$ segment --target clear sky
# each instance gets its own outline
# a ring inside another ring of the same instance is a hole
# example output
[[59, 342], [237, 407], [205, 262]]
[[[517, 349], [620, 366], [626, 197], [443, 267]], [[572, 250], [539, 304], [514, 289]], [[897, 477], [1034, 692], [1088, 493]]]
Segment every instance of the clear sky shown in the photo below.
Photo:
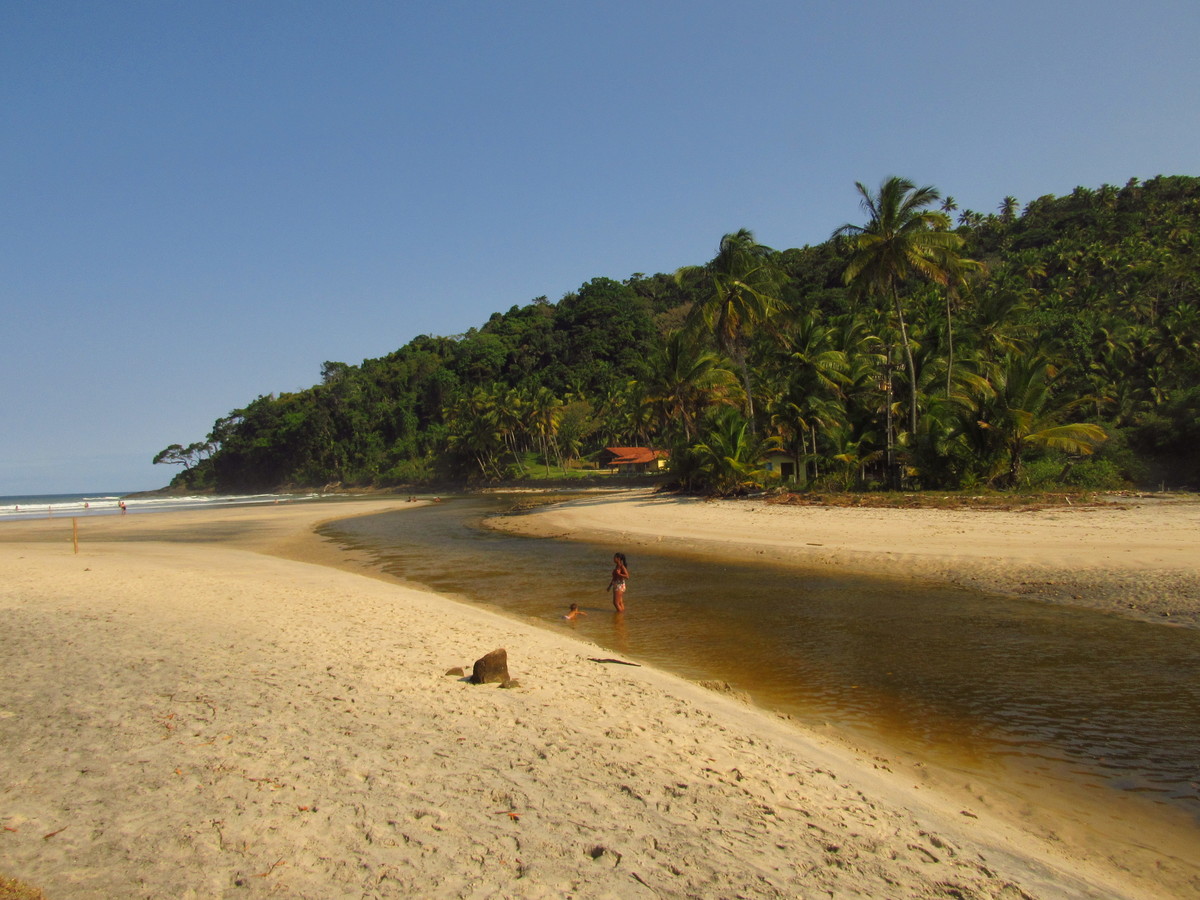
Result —
[[712, 258], [722, 234], [745, 226], [776, 249], [820, 243], [840, 224], [863, 222], [853, 182], [874, 186], [893, 173], [938, 188], [964, 207], [991, 213], [1009, 193], [1021, 200], [1163, 174], [1200, 175], [1200, 8], [1196, 0], [1115, 0], [679, 2], [457, 2], [211, 2], [10, 0], [0, 6], [0, 494], [147, 489], [164, 485], [177, 469], [149, 463], [165, 445], [202, 440], [215, 420], [262, 394], [303, 389], [318, 381], [323, 360], [358, 362], [386, 354], [421, 334], [455, 335], [543, 294], [554, 301], [593, 277], [669, 271]]

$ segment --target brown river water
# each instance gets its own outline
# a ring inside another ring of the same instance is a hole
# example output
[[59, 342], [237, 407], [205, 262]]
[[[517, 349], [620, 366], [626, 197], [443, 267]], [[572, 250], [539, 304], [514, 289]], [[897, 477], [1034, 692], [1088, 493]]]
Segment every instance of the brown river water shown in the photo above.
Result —
[[[615, 615], [606, 589], [615, 547], [508, 535], [481, 527], [483, 517], [512, 509], [513, 497], [454, 498], [428, 508], [340, 521], [320, 531], [394, 577], [555, 628], [562, 628], [623, 656], [695, 680], [717, 680], [749, 694], [759, 705], [857, 741], [927, 761], [974, 783], [1003, 784], [1018, 802], [1037, 806], [1053, 793], [1062, 805], [1077, 799], [1122, 820], [1146, 815], [1174, 831], [1200, 832], [1200, 630], [1170, 627], [937, 584], [820, 574], [756, 564], [735, 564], [664, 552], [631, 554], [626, 614]], [[589, 614], [569, 624], [560, 617], [574, 601]]]

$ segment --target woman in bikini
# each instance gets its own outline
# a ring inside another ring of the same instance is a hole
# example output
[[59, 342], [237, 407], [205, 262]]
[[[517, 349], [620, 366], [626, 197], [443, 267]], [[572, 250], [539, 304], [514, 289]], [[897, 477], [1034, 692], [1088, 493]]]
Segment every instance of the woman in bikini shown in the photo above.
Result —
[[615, 609], [619, 612], [625, 612], [624, 598], [629, 572], [625, 555], [619, 552], [613, 556], [614, 567], [609, 587], [613, 594], [613, 601]]

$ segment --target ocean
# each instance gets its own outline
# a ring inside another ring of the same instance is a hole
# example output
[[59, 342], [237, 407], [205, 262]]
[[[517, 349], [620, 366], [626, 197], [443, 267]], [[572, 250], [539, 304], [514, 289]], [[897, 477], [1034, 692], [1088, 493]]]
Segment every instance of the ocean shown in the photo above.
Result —
[[163, 496], [114, 491], [99, 491], [78, 494], [0, 495], [0, 521], [34, 519], [58, 516], [82, 517], [122, 514], [122, 503], [127, 514], [186, 509], [267, 504], [285, 500], [293, 501], [315, 499], [328, 496], [314, 493], [280, 494], [210, 495]]

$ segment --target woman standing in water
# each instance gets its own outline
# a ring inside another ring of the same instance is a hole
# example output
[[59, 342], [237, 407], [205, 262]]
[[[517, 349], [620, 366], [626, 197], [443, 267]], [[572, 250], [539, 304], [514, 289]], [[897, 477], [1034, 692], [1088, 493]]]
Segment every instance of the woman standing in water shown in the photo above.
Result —
[[617, 552], [613, 556], [614, 567], [609, 587], [613, 594], [613, 601], [615, 609], [619, 612], [624, 612], [625, 608], [624, 601], [624, 596], [629, 575], [626, 558], [623, 553]]

